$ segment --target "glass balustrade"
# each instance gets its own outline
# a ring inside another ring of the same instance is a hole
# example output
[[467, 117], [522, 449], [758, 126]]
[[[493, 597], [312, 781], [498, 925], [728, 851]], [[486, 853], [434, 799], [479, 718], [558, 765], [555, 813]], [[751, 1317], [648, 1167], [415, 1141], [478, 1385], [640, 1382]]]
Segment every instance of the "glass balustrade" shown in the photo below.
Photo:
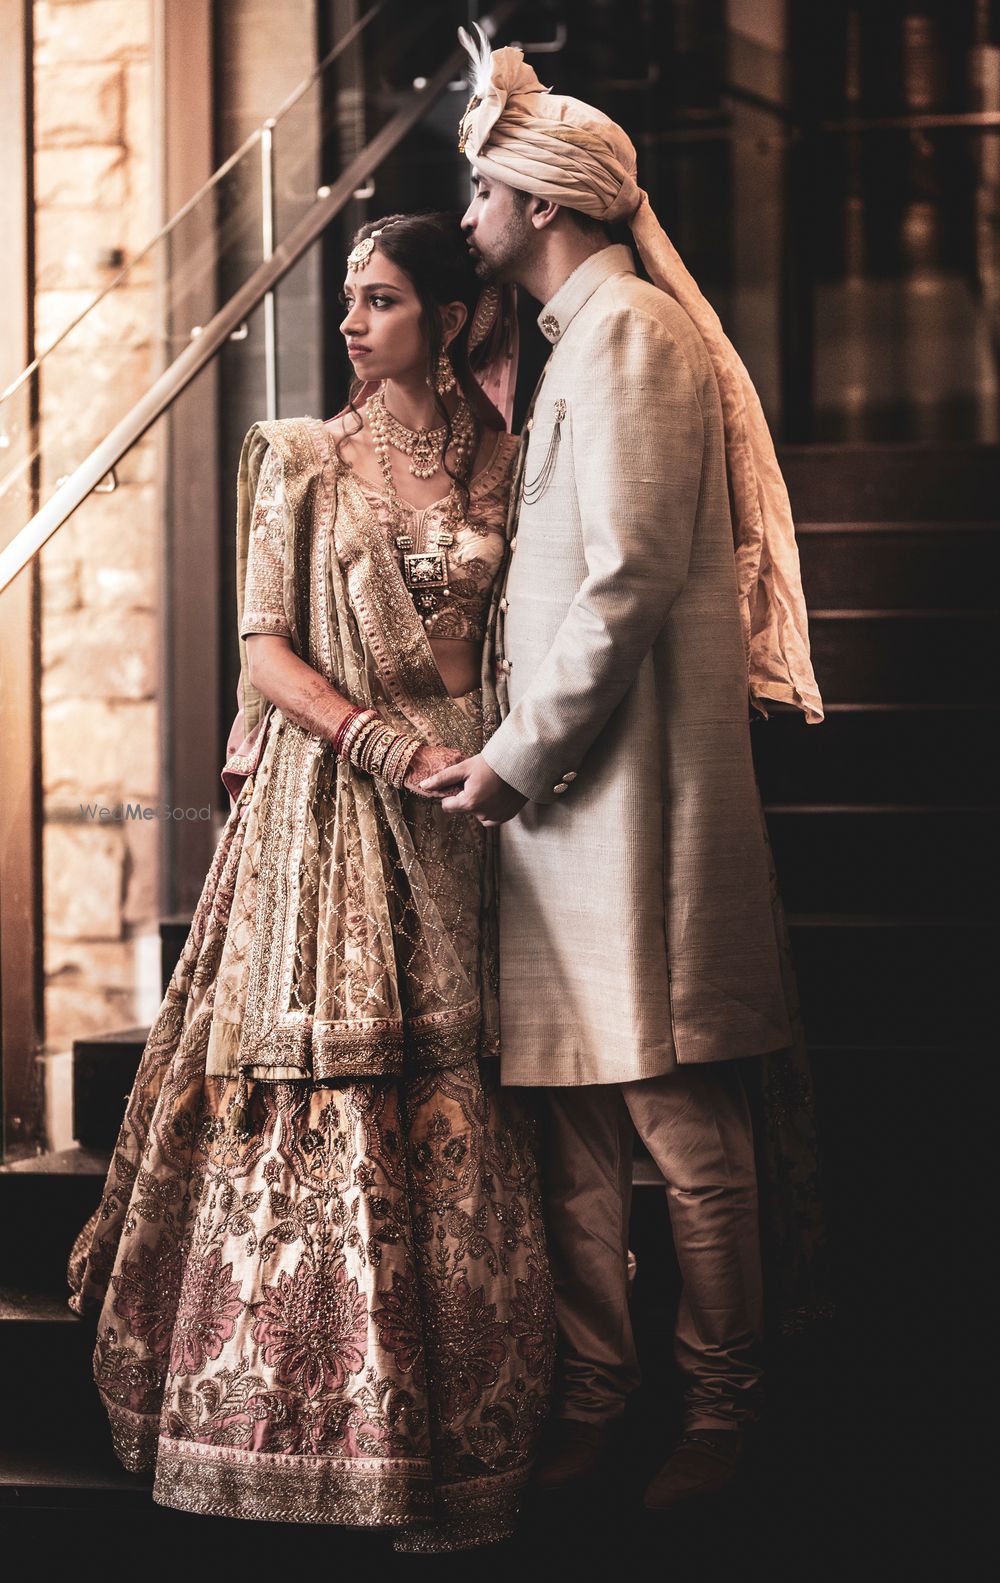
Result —
[[373, 88], [363, 87], [372, 63], [374, 32], [404, 7], [377, 0], [345, 31], [314, 72], [263, 127], [259, 127], [162, 231], [129, 259], [111, 250], [101, 264], [112, 278], [95, 300], [80, 302], [85, 293], [39, 292], [38, 358], [0, 397], [0, 551], [51, 498], [59, 487], [132, 408], [151, 383], [192, 341], [220, 308], [284, 242], [298, 220], [316, 203], [318, 187], [340, 173], [346, 155], [358, 153], [385, 125], [411, 81], [379, 79]]

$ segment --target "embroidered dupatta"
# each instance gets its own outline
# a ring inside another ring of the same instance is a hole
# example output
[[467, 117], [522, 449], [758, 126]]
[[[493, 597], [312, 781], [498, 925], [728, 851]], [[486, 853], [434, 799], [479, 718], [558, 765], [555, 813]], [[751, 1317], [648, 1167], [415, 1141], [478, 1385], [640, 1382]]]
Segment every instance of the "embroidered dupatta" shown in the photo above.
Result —
[[[336, 757], [328, 741], [294, 724], [250, 684], [245, 640], [239, 639], [246, 740], [225, 766], [237, 779], [247, 776], [230, 817], [244, 828], [243, 846], [216, 987], [206, 1072], [320, 1080], [391, 1075], [453, 1065], [498, 1052], [494, 842], [477, 822], [444, 814], [439, 803], [394, 789]], [[385, 535], [350, 468], [339, 461], [324, 423], [309, 418], [254, 424], [244, 443], [238, 479], [237, 608], [242, 627], [251, 522], [258, 475], [269, 445], [279, 457], [285, 501], [282, 604], [295, 651], [355, 705], [377, 707], [396, 728], [473, 755], [496, 722], [496, 699], [486, 669], [482, 691], [457, 702], [449, 696]]]

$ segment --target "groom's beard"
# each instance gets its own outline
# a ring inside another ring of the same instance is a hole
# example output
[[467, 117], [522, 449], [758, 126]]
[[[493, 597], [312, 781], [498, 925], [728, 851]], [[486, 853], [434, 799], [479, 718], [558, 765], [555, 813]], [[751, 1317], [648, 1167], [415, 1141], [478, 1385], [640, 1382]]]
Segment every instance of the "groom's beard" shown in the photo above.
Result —
[[481, 254], [475, 251], [472, 255], [474, 271], [478, 279], [485, 284], [497, 283], [497, 273], [494, 267], [488, 263]]
[[475, 273], [478, 279], [485, 284], [516, 283], [529, 253], [533, 237], [532, 228], [525, 218], [517, 213], [509, 219], [488, 252], [481, 251], [473, 241], [469, 243]]

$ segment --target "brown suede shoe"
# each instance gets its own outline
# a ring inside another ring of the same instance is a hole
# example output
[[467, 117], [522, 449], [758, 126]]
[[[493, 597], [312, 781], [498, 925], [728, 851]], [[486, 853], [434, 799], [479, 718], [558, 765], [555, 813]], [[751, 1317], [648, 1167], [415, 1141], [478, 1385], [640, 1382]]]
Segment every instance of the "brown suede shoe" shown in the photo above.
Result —
[[563, 1418], [552, 1422], [540, 1460], [533, 1475], [532, 1486], [540, 1495], [559, 1494], [585, 1484], [599, 1473], [605, 1455], [610, 1426]]
[[685, 1433], [672, 1453], [648, 1485], [643, 1502], [645, 1509], [651, 1511], [665, 1511], [687, 1501], [720, 1494], [735, 1478], [743, 1447], [744, 1436], [740, 1429], [700, 1431]]

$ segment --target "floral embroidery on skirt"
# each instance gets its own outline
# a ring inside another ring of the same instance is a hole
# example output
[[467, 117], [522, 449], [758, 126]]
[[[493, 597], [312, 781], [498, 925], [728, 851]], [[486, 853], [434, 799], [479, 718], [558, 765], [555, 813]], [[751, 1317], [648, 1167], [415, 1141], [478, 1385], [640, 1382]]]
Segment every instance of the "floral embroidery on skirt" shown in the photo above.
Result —
[[238, 1078], [205, 1076], [205, 1058], [216, 979], [249, 797], [240, 797], [220, 841], [186, 945], [148, 1039], [98, 1210], [79, 1234], [69, 1261], [70, 1305], [78, 1314], [100, 1307], [93, 1367], [119, 1458], [128, 1469], [154, 1468], [154, 1500], [174, 1508], [243, 1518], [394, 1527], [399, 1550], [455, 1548], [509, 1535], [548, 1404], [555, 1348], [554, 1309], [544, 1242], [530, 1117], [516, 1094], [499, 1088], [495, 1062], [470, 1062], [413, 1076], [319, 1084], [306, 1080], [249, 1080], [247, 1135], [238, 1137], [225, 1123]]

